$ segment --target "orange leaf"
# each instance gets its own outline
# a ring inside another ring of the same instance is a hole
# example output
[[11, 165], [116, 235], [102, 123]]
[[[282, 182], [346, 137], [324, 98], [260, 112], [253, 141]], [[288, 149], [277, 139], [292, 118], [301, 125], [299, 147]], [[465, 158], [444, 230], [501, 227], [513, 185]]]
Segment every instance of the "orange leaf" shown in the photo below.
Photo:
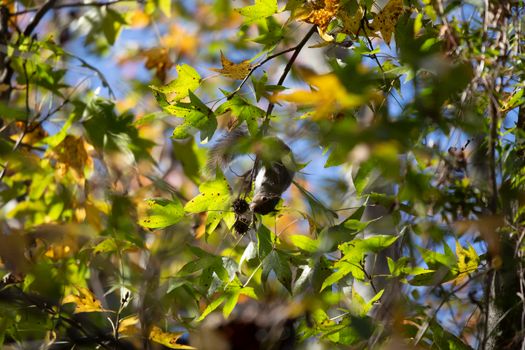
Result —
[[252, 67], [248, 59], [237, 64], [230, 61], [226, 58], [221, 51], [221, 62], [223, 67], [221, 69], [217, 68], [211, 68], [211, 70], [219, 73], [224, 76], [237, 80], [241, 80], [245, 78], [249, 73]]

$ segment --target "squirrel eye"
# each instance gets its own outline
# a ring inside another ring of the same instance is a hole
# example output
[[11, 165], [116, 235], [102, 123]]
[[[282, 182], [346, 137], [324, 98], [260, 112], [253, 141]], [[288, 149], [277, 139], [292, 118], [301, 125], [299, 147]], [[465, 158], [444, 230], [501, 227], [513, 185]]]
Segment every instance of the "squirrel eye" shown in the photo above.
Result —
[[265, 196], [263, 196], [262, 199], [263, 201], [267, 201], [268, 198]]

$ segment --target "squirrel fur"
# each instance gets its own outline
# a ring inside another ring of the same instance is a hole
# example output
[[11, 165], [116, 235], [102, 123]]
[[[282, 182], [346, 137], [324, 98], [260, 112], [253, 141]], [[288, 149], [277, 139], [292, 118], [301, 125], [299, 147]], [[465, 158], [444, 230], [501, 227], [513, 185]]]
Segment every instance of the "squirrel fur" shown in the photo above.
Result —
[[[291, 185], [295, 172], [295, 165], [291, 149], [279, 138], [269, 136], [263, 138], [260, 144], [256, 144], [255, 151], [257, 165], [253, 198], [249, 206], [252, 211], [259, 214], [264, 215], [274, 211], [276, 206], [280, 200], [283, 192]], [[246, 130], [242, 128], [236, 128], [223, 136], [210, 148], [207, 166], [209, 170], [213, 171], [219, 168], [224, 169], [232, 162], [235, 157], [241, 154], [239, 146], [247, 136]]]

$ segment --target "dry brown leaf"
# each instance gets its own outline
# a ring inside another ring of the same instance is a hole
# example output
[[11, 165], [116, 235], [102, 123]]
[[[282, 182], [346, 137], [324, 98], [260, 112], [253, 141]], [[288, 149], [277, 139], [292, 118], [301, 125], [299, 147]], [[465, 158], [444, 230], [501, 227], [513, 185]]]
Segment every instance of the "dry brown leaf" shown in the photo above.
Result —
[[211, 68], [211, 70], [219, 73], [224, 76], [237, 80], [243, 80], [249, 73], [252, 67], [248, 59], [237, 64], [230, 61], [226, 58], [221, 51], [221, 60], [222, 68]]
[[359, 7], [358, 8], [354, 15], [350, 16], [347, 11], [339, 11], [337, 16], [341, 19], [343, 27], [342, 31], [343, 33], [357, 35], [359, 32], [364, 14], [363, 8]]
[[320, 33], [324, 34], [328, 26], [332, 20], [336, 15], [338, 13], [340, 2], [339, 0], [320, 0], [308, 3], [297, 11], [296, 18], [298, 20], [317, 25]]
[[146, 58], [145, 67], [150, 70], [152, 69], [156, 69], [156, 75], [161, 81], [165, 81], [167, 71], [172, 68], [174, 64], [171, 59], [169, 54], [169, 50], [163, 47], [155, 47], [150, 49], [142, 51], [141, 54], [142, 57]]
[[389, 44], [397, 22], [403, 11], [403, 0], [390, 0], [382, 10], [375, 16], [373, 21], [370, 27], [375, 31], [379, 31], [384, 41]]

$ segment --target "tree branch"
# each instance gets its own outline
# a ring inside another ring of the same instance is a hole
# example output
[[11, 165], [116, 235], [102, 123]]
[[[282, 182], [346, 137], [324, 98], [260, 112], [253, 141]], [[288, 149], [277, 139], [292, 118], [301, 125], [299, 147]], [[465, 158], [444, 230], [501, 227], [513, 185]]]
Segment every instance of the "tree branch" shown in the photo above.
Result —
[[[94, 2], [86, 3], [80, 2], [63, 4], [57, 5], [52, 7], [53, 10], [68, 8], [83, 7], [101, 7], [110, 6], [118, 3], [125, 2], [136, 2], [140, 3], [140, 0], [113, 0], [115, 1], [99, 2]], [[13, 17], [23, 15], [25, 14], [39, 11], [42, 8], [29, 8], [9, 15]]]

